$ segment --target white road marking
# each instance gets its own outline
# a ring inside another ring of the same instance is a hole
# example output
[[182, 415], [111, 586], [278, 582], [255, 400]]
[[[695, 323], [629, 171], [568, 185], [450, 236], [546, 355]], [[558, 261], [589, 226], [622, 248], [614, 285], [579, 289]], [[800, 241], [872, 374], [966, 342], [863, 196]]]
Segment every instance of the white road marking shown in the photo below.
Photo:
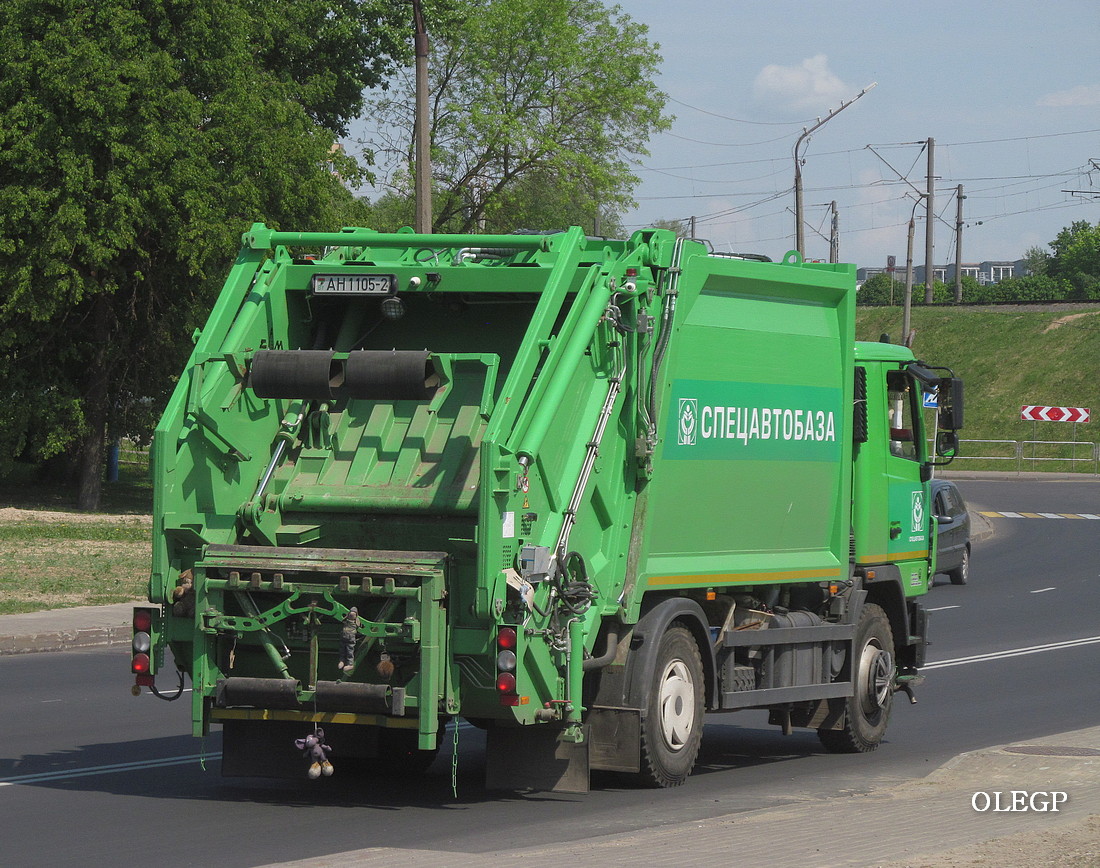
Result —
[[[13, 786], [23, 784], [57, 781], [90, 776], [194, 763], [204, 758], [203, 753], [186, 756], [130, 762], [79, 769], [68, 769], [9, 777], [0, 779], [0, 787]], [[220, 760], [221, 752], [205, 754], [205, 760]]]
[[928, 663], [922, 669], [940, 668], [1001, 659], [1070, 648], [1100, 643], [1100, 636], [1091, 637], [1061, 642], [1020, 648]]
[[1043, 593], [1049, 591], [1055, 590], [1055, 587], [1046, 587], [1048, 588], [1039, 589], [1030, 591], [1030, 593], [1035, 594]]
[[962, 607], [959, 605], [952, 605], [948, 606], [939, 607], [931, 608], [927, 608], [926, 611], [930, 612], [941, 611], [958, 608]]

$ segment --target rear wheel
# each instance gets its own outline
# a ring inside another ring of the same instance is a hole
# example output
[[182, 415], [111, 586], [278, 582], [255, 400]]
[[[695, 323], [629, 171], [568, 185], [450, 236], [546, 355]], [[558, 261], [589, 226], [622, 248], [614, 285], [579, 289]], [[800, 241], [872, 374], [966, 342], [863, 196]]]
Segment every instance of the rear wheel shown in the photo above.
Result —
[[704, 673], [699, 649], [691, 633], [683, 626], [671, 626], [660, 639], [654, 671], [646, 706], [646, 714], [641, 726], [641, 776], [648, 784], [658, 787], [670, 787], [682, 785], [691, 772], [698, 754], [702, 735], [704, 707]]
[[964, 549], [961, 563], [957, 568], [948, 572], [948, 575], [952, 583], [956, 585], [964, 585], [968, 583], [970, 553], [969, 544]]
[[877, 604], [864, 604], [860, 615], [853, 647], [854, 657], [845, 664], [846, 673], [853, 673], [854, 695], [844, 700], [843, 728], [818, 731], [819, 738], [828, 751], [844, 753], [869, 752], [877, 748], [886, 731], [893, 700], [895, 668], [892, 633], [887, 615]]

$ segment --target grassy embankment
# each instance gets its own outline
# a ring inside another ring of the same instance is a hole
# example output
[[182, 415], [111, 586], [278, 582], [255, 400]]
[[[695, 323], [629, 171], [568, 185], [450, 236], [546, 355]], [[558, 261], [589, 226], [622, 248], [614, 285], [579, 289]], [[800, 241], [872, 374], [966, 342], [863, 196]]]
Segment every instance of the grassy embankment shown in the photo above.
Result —
[[[1091, 444], [1100, 441], [1100, 305], [1087, 308], [1051, 312], [1025, 311], [1009, 307], [979, 310], [914, 308], [912, 318], [915, 354], [930, 363], [949, 367], [965, 381], [965, 429], [959, 434], [964, 441], [1078, 441], [1078, 447], [1026, 443], [1022, 449], [1023, 461], [1016, 461], [1015, 444], [963, 443], [961, 454], [969, 458], [957, 460], [952, 469], [1097, 472]], [[860, 308], [857, 318], [857, 338], [876, 341], [884, 331], [897, 339], [901, 332], [902, 311], [898, 308]], [[1091, 408], [1093, 420], [1087, 424], [1020, 421], [1020, 407], [1027, 404]], [[972, 456], [1010, 457], [1014, 460], [978, 460]], [[1031, 460], [1075, 457], [1089, 461]]]
[[[966, 440], [1071, 440], [1075, 431], [1069, 423], [1021, 423], [1018, 412], [1022, 404], [1090, 407], [1095, 421], [1077, 427], [1077, 441], [1100, 441], [1100, 305], [1087, 311], [1035, 312], [1009, 308], [980, 311], [918, 308], [913, 311], [916, 353], [930, 363], [949, 366], [966, 381]], [[105, 486], [102, 515], [72, 515], [75, 494], [70, 491], [42, 486], [29, 475], [0, 481], [0, 614], [69, 606], [120, 602], [144, 596], [149, 564], [151, 489], [139, 470], [123, 481]], [[863, 340], [877, 340], [884, 331], [897, 338], [901, 328], [901, 308], [860, 309], [856, 335]], [[958, 460], [955, 469], [1095, 471], [1093, 463], [1035, 462]], [[1012, 446], [964, 443], [963, 452], [968, 455], [1015, 455]], [[1028, 445], [1024, 457], [1066, 457], [1068, 451]], [[1079, 458], [1092, 453], [1077, 447]]]

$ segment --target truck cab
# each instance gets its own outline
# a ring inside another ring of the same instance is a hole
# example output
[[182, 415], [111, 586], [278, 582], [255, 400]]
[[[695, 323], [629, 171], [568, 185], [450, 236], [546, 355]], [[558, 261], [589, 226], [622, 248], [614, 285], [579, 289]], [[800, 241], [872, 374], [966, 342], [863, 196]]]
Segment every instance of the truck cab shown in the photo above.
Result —
[[[856, 380], [855, 445], [853, 465], [852, 552], [856, 572], [862, 576], [871, 601], [885, 602], [882, 597], [903, 595], [910, 613], [910, 632], [924, 620], [914, 601], [926, 592], [935, 572], [936, 537], [929, 483], [937, 456], [930, 454], [926, 406], [935, 406], [938, 457], [950, 459], [958, 445], [955, 433], [961, 425], [961, 382], [948, 371], [946, 377], [915, 359], [909, 348], [882, 342], [856, 342]], [[912, 646], [909, 665], [917, 667], [923, 660], [923, 642]], [[891, 605], [885, 611], [899, 611], [898, 605]]]

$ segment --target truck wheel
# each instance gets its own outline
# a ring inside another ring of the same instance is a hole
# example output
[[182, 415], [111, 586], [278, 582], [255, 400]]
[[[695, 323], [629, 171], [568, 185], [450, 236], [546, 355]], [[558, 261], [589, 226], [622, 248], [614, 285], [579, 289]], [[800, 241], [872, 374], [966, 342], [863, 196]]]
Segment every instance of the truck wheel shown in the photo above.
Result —
[[651, 687], [646, 704], [646, 714], [641, 726], [641, 777], [649, 784], [656, 787], [671, 787], [683, 784], [691, 772], [698, 754], [702, 735], [704, 707], [704, 673], [699, 649], [690, 632], [682, 626], [672, 626], [664, 633], [659, 642]]
[[854, 695], [844, 700], [844, 721], [842, 729], [818, 730], [819, 739], [828, 751], [839, 753], [871, 752], [877, 748], [886, 731], [893, 699], [895, 670], [892, 633], [888, 618], [878, 605], [869, 603], [863, 606], [857, 626], [854, 646], [854, 660], [846, 661], [844, 677], [855, 667], [854, 682]]
[[970, 554], [969, 545], [964, 549], [961, 564], [955, 569], [947, 573], [952, 583], [956, 585], [964, 585], [968, 583]]

